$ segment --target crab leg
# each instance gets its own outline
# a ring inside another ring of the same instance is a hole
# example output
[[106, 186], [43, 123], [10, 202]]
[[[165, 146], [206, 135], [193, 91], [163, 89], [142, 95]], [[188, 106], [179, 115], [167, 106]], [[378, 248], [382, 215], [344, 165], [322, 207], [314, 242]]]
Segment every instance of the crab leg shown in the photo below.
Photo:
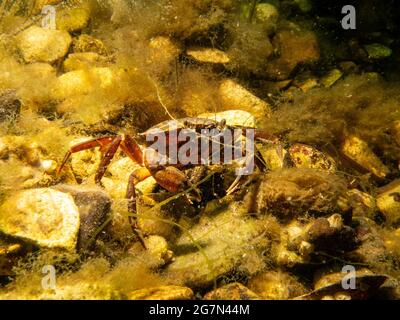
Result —
[[96, 184], [99, 184], [108, 166], [119, 147], [121, 143], [122, 137], [120, 136], [116, 136], [111, 142], [107, 148], [103, 158], [102, 159], [98, 169], [95, 176], [95, 180]]
[[59, 175], [71, 155], [74, 153], [89, 149], [96, 147], [101, 147], [102, 149], [108, 146], [115, 138], [116, 137], [111, 136], [107, 136], [109, 137], [98, 138], [83, 142], [73, 146], [69, 149], [64, 158], [61, 164], [57, 170], [57, 175]]
[[133, 231], [144, 248], [146, 249], [144, 238], [142, 233], [138, 227], [136, 213], [137, 213], [136, 204], [136, 196], [135, 185], [141, 181], [152, 175], [146, 168], [139, 168], [130, 175], [126, 193], [126, 198], [128, 201], [128, 211], [130, 214], [128, 219], [131, 225]]

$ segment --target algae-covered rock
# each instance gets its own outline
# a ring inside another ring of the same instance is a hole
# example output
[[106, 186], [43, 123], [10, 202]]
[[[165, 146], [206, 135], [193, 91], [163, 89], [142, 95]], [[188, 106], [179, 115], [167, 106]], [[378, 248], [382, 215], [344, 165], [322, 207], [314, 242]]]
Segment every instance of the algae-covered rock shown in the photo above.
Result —
[[157, 235], [153, 235], [144, 239], [146, 249], [144, 249], [142, 244], [138, 242], [134, 243], [134, 245], [129, 249], [129, 253], [136, 255], [140, 252], [146, 251], [146, 253], [150, 255], [154, 261], [153, 264], [156, 268], [164, 265], [172, 261], [173, 257], [173, 252], [169, 248], [168, 242], [162, 237]]
[[279, 80], [284, 80], [288, 78], [296, 67], [301, 64], [309, 64], [318, 61], [320, 56], [318, 40], [313, 32], [302, 32], [290, 30], [284, 30], [276, 34], [273, 40], [274, 47], [278, 49], [280, 53], [279, 57], [275, 58], [268, 64], [267, 73], [268, 77]]
[[175, 259], [166, 269], [163, 273], [168, 277], [192, 287], [204, 287], [210, 285], [216, 278], [238, 269], [250, 274], [257, 272], [264, 264], [261, 252], [269, 247], [268, 235], [272, 224], [271, 220], [267, 218], [257, 219], [244, 216], [245, 210], [233, 204], [229, 207], [216, 212], [211, 216], [203, 216], [198, 224], [183, 233], [174, 246]]
[[67, 7], [57, 11], [56, 18], [56, 26], [58, 30], [64, 30], [69, 32], [73, 32], [81, 30], [86, 27], [89, 21], [90, 17], [90, 12], [89, 8], [85, 7]]
[[334, 69], [330, 71], [320, 80], [322, 85], [325, 87], [330, 87], [338, 81], [343, 75], [342, 71], [341, 71], [338, 69]]
[[190, 300], [194, 298], [194, 293], [190, 288], [186, 287], [169, 285], [170, 286], [165, 286], [146, 288], [134, 291], [127, 296], [127, 300]]
[[63, 64], [63, 68], [65, 72], [68, 72], [76, 70], [83, 69], [98, 67], [104, 67], [108, 64], [108, 60], [105, 57], [93, 52], [83, 52], [79, 53], [75, 53], [69, 54], [67, 58]]
[[371, 173], [378, 178], [385, 178], [390, 171], [374, 153], [365, 141], [356, 136], [352, 135], [345, 138], [341, 148], [342, 153], [348, 158], [353, 161], [363, 169]]
[[248, 287], [257, 294], [263, 299], [270, 300], [278, 300], [291, 299], [298, 296], [305, 294], [307, 292], [305, 286], [301, 283], [293, 276], [289, 274], [282, 271], [270, 271], [258, 274], [251, 278], [248, 283]]
[[255, 12], [255, 17], [258, 22], [260, 22], [267, 31], [267, 32], [271, 32], [275, 30], [279, 17], [279, 12], [276, 7], [273, 4], [269, 3], [261, 3], [256, 5]]
[[53, 90], [54, 99], [64, 99], [75, 96], [89, 94], [92, 90], [97, 89], [105, 90], [111, 88], [119, 82], [123, 73], [123, 70], [117, 70], [107, 67], [100, 68], [92, 68], [84, 70], [77, 70], [66, 73], [57, 78], [57, 81]]
[[365, 49], [367, 52], [369, 58], [372, 59], [381, 59], [390, 57], [392, 54], [392, 49], [391, 49], [388, 47], [378, 43], [373, 43], [375, 44], [364, 45]]
[[207, 293], [204, 297], [204, 300], [258, 300], [261, 298], [257, 294], [253, 292], [240, 283], [231, 283]]
[[346, 188], [346, 184], [344, 180], [333, 174], [322, 170], [296, 168], [296, 169], [277, 170], [267, 174], [259, 187], [256, 203], [258, 213], [272, 213], [284, 220], [309, 213], [313, 213], [319, 215], [325, 215], [340, 209], [340, 203], [341, 197], [345, 197]]
[[108, 51], [105, 45], [101, 40], [87, 34], [82, 34], [78, 37], [73, 39], [72, 46], [72, 51], [75, 53], [92, 52], [96, 53], [100, 55], [107, 55]]
[[224, 52], [220, 50], [212, 48], [203, 48], [193, 47], [195, 48], [191, 48], [187, 49], [186, 53], [195, 60], [199, 62], [205, 63], [218, 64], [222, 64], [229, 63], [230, 61], [229, 56]]
[[55, 190], [42, 188], [44, 189], [37, 189], [21, 191], [7, 199], [0, 208], [0, 231], [8, 236], [15, 237], [45, 248], [54, 248], [65, 249], [71, 251], [75, 249], [80, 224], [79, 211], [73, 199], [70, 195]]
[[72, 40], [70, 35], [65, 31], [45, 29], [36, 26], [32, 26], [21, 33], [17, 37], [17, 46], [26, 62], [45, 62], [52, 63], [66, 55], [71, 44]]
[[271, 109], [268, 103], [257, 97], [242, 86], [234, 80], [227, 79], [222, 81], [219, 88], [219, 93], [222, 104], [225, 109], [239, 109], [253, 114], [257, 121], [264, 120], [271, 113]]

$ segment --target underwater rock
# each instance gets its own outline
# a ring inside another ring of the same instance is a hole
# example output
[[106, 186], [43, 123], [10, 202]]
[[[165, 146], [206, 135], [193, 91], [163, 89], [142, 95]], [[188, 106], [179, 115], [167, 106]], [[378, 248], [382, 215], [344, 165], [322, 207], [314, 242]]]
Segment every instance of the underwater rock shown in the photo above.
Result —
[[341, 146], [341, 150], [344, 155], [365, 170], [371, 173], [378, 178], [385, 178], [390, 171], [381, 161], [368, 146], [367, 142], [354, 135], [349, 135], [351, 136], [346, 137], [344, 141]]
[[206, 48], [195, 47], [191, 48], [188, 48], [186, 52], [187, 54], [195, 60], [202, 63], [221, 64], [229, 63], [230, 59], [228, 55], [224, 52], [220, 50], [213, 48]]
[[356, 284], [356, 288], [351, 290], [344, 289], [342, 284], [343, 278], [349, 273], [338, 272], [335, 270], [327, 269], [322, 269], [315, 274], [314, 287], [314, 291], [304, 296], [298, 298], [302, 300], [363, 300], [367, 299], [377, 292], [380, 286], [385, 282], [388, 277], [384, 275], [376, 274], [365, 268], [356, 270], [355, 278]]
[[372, 59], [382, 59], [390, 57], [392, 54], [392, 49], [391, 49], [388, 47], [378, 43], [374, 43], [374, 44], [365, 45], [364, 47], [367, 52], [369, 58]]
[[133, 291], [132, 293], [128, 294], [127, 299], [130, 300], [190, 300], [194, 299], [194, 293], [190, 288], [186, 287], [170, 285], [165, 286], [155, 287], [141, 289]]
[[65, 72], [68, 72], [81, 69], [85, 69], [97, 67], [103, 67], [107, 66], [108, 62], [107, 58], [96, 53], [92, 52], [81, 52], [79, 53], [75, 53], [69, 54], [67, 58], [63, 64], [63, 68]]
[[318, 41], [314, 33], [304, 31], [300, 32], [291, 30], [292, 31], [281, 31], [274, 37], [273, 42], [274, 47], [280, 52], [280, 55], [269, 63], [266, 71], [268, 76], [269, 77], [276, 80], [284, 80], [289, 78], [292, 72], [298, 65], [305, 64], [310, 64], [319, 60], [320, 54]]
[[0, 214], [0, 231], [9, 236], [18, 238], [41, 247], [48, 248], [64, 249], [70, 251], [75, 250], [78, 234], [80, 222], [79, 215], [79, 211], [73, 199], [70, 195], [51, 189], [41, 188], [43, 189], [36, 189], [20, 191], [6, 200], [1, 207]]
[[255, 118], [257, 122], [263, 120], [271, 114], [271, 108], [268, 103], [262, 100], [254, 95], [242, 86], [233, 80], [228, 79], [222, 81], [219, 88], [219, 93], [222, 104], [225, 109], [239, 109], [251, 113]]
[[293, 218], [297, 216], [302, 216], [308, 213], [313, 213], [319, 215], [325, 215], [333, 211], [340, 211], [340, 198], [345, 196], [346, 188], [346, 183], [339, 177], [331, 173], [319, 170], [301, 168], [292, 168], [294, 169], [278, 170], [274, 171], [267, 174], [259, 186], [256, 203], [256, 211], [260, 213], [271, 213], [284, 220]]
[[67, 7], [57, 11], [56, 18], [56, 29], [65, 31], [72, 32], [81, 30], [87, 26], [90, 18], [90, 11], [88, 7]]
[[175, 256], [174, 261], [167, 266], [163, 274], [167, 277], [180, 281], [191, 287], [207, 287], [218, 277], [239, 269], [248, 274], [254, 274], [264, 267], [263, 255], [261, 253], [269, 247], [268, 235], [273, 232], [274, 224], [269, 216], [258, 219], [247, 217], [247, 210], [234, 202], [228, 207], [223, 208], [210, 215], [202, 216], [198, 224], [183, 232], [174, 245], [173, 249]]
[[21, 107], [21, 103], [16, 93], [16, 91], [12, 90], [6, 90], [1, 92], [0, 93], [0, 122], [9, 121], [15, 119], [19, 115]]
[[52, 63], [59, 59], [64, 57], [67, 53], [72, 41], [71, 36], [65, 31], [53, 30], [41, 28], [36, 26], [33, 26], [20, 33], [17, 37], [17, 45], [25, 61], [29, 63], [34, 62], [45, 62]]
[[398, 179], [385, 186], [380, 189], [376, 199], [376, 204], [379, 210], [385, 217], [388, 224], [394, 224], [399, 220], [400, 216], [400, 180]]
[[337, 167], [335, 162], [333, 158], [329, 156], [310, 146], [302, 144], [296, 143], [291, 146], [288, 150], [290, 156], [293, 163], [297, 168], [301, 168], [318, 169], [325, 170], [331, 172], [335, 172]]
[[342, 71], [341, 71], [338, 69], [334, 69], [330, 71], [323, 77], [322, 77], [320, 81], [323, 86], [328, 88], [330, 87], [338, 81], [343, 75]]
[[168, 243], [165, 238], [156, 235], [152, 235], [144, 239], [146, 247], [145, 250], [140, 242], [135, 242], [131, 248], [129, 249], [129, 253], [135, 256], [140, 252], [146, 251], [154, 260], [154, 267], [159, 267], [163, 266], [167, 264], [173, 260], [173, 251], [169, 250]]
[[240, 283], [231, 283], [226, 285], [209, 292], [204, 295], [203, 299], [206, 300], [260, 300], [260, 297], [249, 289]]
[[268, 271], [256, 275], [250, 279], [249, 278], [248, 285], [249, 289], [253, 291], [257, 294], [263, 299], [270, 300], [276, 300], [291, 299], [298, 296], [305, 294], [307, 291], [303, 284], [302, 284], [293, 276], [287, 273], [280, 271]]
[[72, 52], [75, 53], [91, 52], [96, 53], [100, 55], [108, 55], [108, 51], [106, 47], [102, 41], [89, 35], [85, 34], [82, 34], [78, 37], [73, 39], [72, 46]]
[[261, 3], [256, 5], [255, 14], [256, 21], [257, 21], [262, 24], [265, 30], [269, 33], [273, 32], [276, 28], [276, 25], [278, 21], [279, 17], [279, 13], [277, 9], [273, 4], [269, 3]]
[[242, 110], [228, 110], [224, 111], [215, 113], [204, 113], [197, 116], [197, 117], [202, 118], [209, 119], [220, 122], [220, 121], [225, 120], [227, 125], [234, 126], [244, 126], [252, 128], [256, 128], [255, 120], [254, 116], [250, 113]]
[[319, 218], [311, 222], [307, 227], [305, 240], [313, 245], [315, 251], [330, 252], [336, 252], [349, 251], [355, 248], [357, 243], [355, 232], [351, 227], [344, 225], [343, 219], [340, 214], [335, 214], [327, 218]]
[[79, 211], [80, 217], [80, 225], [77, 243], [77, 250], [84, 250], [89, 249], [94, 242], [99, 232], [99, 229], [109, 216], [111, 205], [111, 201], [106, 192], [97, 187], [90, 187], [75, 185], [59, 185], [54, 187], [54, 189], [71, 195], [72, 196]]
[[107, 67], [100, 68], [92, 68], [84, 70], [77, 70], [66, 73], [58, 77], [54, 88], [53, 89], [53, 94], [55, 99], [65, 99], [70, 97], [88, 94], [95, 88], [103, 90], [109, 89], [121, 81], [123, 70], [117, 70]]

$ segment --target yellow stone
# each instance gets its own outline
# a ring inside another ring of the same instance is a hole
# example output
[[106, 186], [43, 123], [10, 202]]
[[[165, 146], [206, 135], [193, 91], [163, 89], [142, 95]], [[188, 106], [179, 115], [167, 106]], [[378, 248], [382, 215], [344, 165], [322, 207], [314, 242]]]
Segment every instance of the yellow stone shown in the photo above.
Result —
[[341, 147], [341, 151], [342, 151], [344, 155], [372, 174], [376, 177], [381, 178], [385, 178], [389, 171], [389, 170], [373, 152], [369, 147], [367, 143], [358, 137], [353, 135], [347, 137]]
[[197, 61], [200, 62], [206, 63], [221, 64], [225, 64], [230, 62], [230, 59], [228, 55], [224, 52], [220, 50], [212, 48], [205, 48], [193, 47], [195, 48], [190, 48], [187, 50], [187, 54]]
[[235, 81], [230, 79], [226, 79], [221, 82], [219, 89], [219, 93], [224, 110], [225, 109], [238, 109], [243, 110], [249, 112], [254, 115], [257, 121], [263, 119], [271, 114], [271, 108], [269, 104], [256, 96]]
[[168, 286], [163, 286], [147, 288], [142, 289], [131, 292], [128, 296], [128, 300], [189, 300], [194, 298], [193, 292], [189, 287], [175, 286], [172, 285]]

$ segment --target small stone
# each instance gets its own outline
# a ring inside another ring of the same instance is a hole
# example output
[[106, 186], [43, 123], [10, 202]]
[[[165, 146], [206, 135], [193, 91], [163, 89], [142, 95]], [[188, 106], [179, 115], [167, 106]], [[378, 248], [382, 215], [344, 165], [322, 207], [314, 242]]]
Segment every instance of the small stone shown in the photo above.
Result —
[[268, 103], [262, 100], [254, 95], [242, 86], [233, 80], [228, 79], [222, 81], [220, 85], [219, 92], [222, 104], [225, 109], [238, 109], [249, 112], [255, 116], [256, 122], [262, 120], [263, 120], [271, 114], [271, 108]]
[[388, 47], [378, 43], [374, 43], [374, 44], [365, 45], [364, 47], [368, 54], [368, 57], [371, 59], [382, 59], [390, 57], [392, 54], [392, 49]]
[[170, 285], [168, 286], [164, 286], [147, 288], [134, 291], [127, 296], [127, 300], [190, 300], [194, 299], [194, 295], [192, 290], [187, 287], [176, 286]]
[[311, 78], [297, 84], [295, 85], [303, 91], [303, 92], [307, 92], [312, 89], [318, 86], [318, 82], [316, 78]]
[[303, 168], [318, 169], [325, 170], [331, 172], [335, 172], [337, 167], [335, 162], [333, 158], [329, 156], [310, 146], [298, 143], [291, 146], [288, 150], [292, 161], [296, 168]]
[[70, 194], [74, 199], [79, 211], [80, 217], [80, 226], [78, 238], [77, 249], [82, 250], [89, 249], [93, 245], [100, 228], [107, 219], [111, 208], [111, 201], [108, 195], [101, 189], [97, 187], [93, 187], [89, 188], [84, 186], [74, 185], [60, 185], [53, 188], [59, 191]]
[[66, 73], [57, 78], [57, 80], [53, 89], [53, 95], [55, 99], [65, 99], [70, 97], [88, 94], [95, 89], [105, 90], [110, 88], [121, 80], [122, 70], [117, 70], [107, 67], [100, 68], [92, 68], [84, 70], [77, 70]]
[[88, 24], [90, 17], [90, 11], [88, 8], [80, 7], [70, 8], [72, 7], [68, 7], [57, 11], [56, 18], [56, 26], [58, 30], [62, 30], [70, 32], [75, 32], [84, 29]]
[[260, 297], [249, 289], [243, 285], [239, 283], [231, 283], [207, 293], [204, 297], [204, 300], [260, 300]]
[[341, 147], [342, 153], [348, 158], [353, 161], [365, 170], [371, 173], [378, 178], [385, 178], [390, 171], [373, 152], [365, 141], [356, 136], [353, 135], [346, 137]]
[[378, 195], [376, 199], [376, 204], [380, 212], [385, 216], [386, 220], [390, 225], [398, 221], [400, 217], [400, 180], [395, 180], [386, 186], [382, 188]]
[[67, 53], [72, 41], [71, 36], [65, 31], [53, 30], [41, 28], [36, 26], [32, 26], [21, 33], [17, 37], [17, 45], [25, 61], [29, 63], [34, 62], [45, 62], [52, 63], [59, 59], [63, 58]]
[[9, 121], [14, 119], [19, 115], [21, 107], [21, 103], [18, 97], [17, 96], [16, 91], [12, 90], [6, 90], [0, 93], [0, 122]]
[[195, 48], [191, 48], [187, 49], [187, 54], [193, 58], [195, 60], [202, 63], [221, 64], [225, 64], [230, 62], [230, 59], [228, 55], [224, 52], [220, 50], [212, 48], [203, 48], [193, 47]]
[[277, 9], [273, 4], [269, 3], [261, 3], [256, 5], [255, 16], [256, 19], [263, 24], [269, 28], [267, 29], [273, 31], [275, 28], [279, 18], [279, 13]]
[[257, 294], [262, 298], [268, 300], [279, 300], [290, 299], [301, 295], [306, 293], [306, 290], [303, 285], [298, 282], [294, 277], [287, 273], [278, 271], [272, 271], [268, 272], [264, 272], [253, 277], [249, 280], [248, 285], [249, 289], [253, 291]]
[[67, 58], [63, 64], [63, 68], [65, 72], [68, 72], [81, 69], [85, 69], [97, 67], [104, 67], [109, 63], [105, 57], [93, 52], [83, 52], [81, 53], [75, 53], [69, 54]]
[[198, 118], [202, 118], [209, 119], [220, 122], [222, 120], [226, 120], [226, 125], [231, 126], [242, 126], [251, 128], [255, 128], [256, 125], [254, 116], [250, 113], [242, 110], [228, 110], [223, 112], [211, 113], [205, 113], [198, 115]]
[[330, 87], [338, 81], [343, 75], [343, 73], [338, 69], [333, 69], [327, 74], [323, 77], [322, 77], [320, 81], [323, 86], [328, 88]]
[[79, 211], [73, 199], [70, 195], [51, 189], [42, 188], [22, 191], [7, 199], [1, 207], [0, 214], [0, 231], [9, 236], [18, 238], [34, 244], [40, 247], [65, 249], [69, 251], [75, 250], [80, 222], [79, 215]]

